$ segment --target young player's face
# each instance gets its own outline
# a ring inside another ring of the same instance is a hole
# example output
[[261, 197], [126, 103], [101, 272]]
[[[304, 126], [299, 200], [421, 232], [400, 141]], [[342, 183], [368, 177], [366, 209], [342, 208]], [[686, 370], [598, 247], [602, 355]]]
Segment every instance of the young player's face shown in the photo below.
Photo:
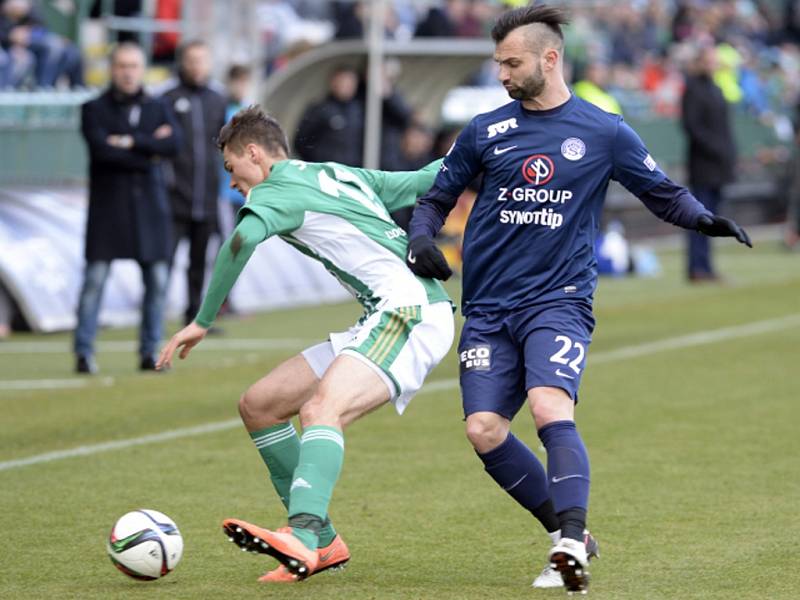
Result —
[[545, 90], [546, 81], [543, 71], [540, 57], [531, 50], [529, 41], [525, 38], [522, 28], [509, 32], [507, 37], [497, 44], [494, 57], [499, 67], [498, 78], [512, 98], [523, 101], [535, 99]]
[[230, 148], [226, 146], [223, 151], [224, 167], [231, 175], [230, 187], [239, 191], [245, 198], [251, 189], [265, 180], [268, 173], [264, 169], [259, 160], [258, 152], [253, 148], [254, 144], [249, 144], [240, 154], [236, 154]]

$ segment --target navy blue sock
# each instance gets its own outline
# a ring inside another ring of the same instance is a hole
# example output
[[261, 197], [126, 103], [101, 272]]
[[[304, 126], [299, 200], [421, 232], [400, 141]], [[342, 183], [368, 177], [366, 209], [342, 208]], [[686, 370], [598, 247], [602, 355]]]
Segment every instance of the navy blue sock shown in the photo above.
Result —
[[[555, 421], [541, 428], [538, 434], [548, 453], [548, 471], [550, 496], [561, 521], [563, 537], [582, 539], [582, 532], [584, 523], [577, 523], [575, 517], [579, 514], [585, 515], [588, 505], [590, 478], [589, 460], [585, 447], [573, 421]], [[579, 511], [573, 511], [569, 509], [582, 509]]]
[[552, 505], [548, 492], [547, 476], [542, 465], [530, 449], [510, 432], [505, 441], [495, 448], [484, 454], [477, 453], [484, 464], [486, 472], [515, 500], [537, 518], [549, 533], [559, 528], [559, 522]]

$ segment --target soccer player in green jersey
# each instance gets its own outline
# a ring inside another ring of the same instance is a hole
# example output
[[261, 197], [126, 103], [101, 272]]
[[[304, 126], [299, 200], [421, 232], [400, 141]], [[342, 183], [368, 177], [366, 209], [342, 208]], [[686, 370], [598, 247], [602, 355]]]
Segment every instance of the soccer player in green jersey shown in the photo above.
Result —
[[[345, 426], [390, 400], [401, 414], [428, 374], [448, 352], [454, 336], [453, 305], [439, 281], [416, 276], [406, 267], [407, 240], [405, 232], [391, 218], [389, 213], [413, 204], [432, 184], [439, 165], [438, 161], [419, 171], [393, 173], [348, 167], [334, 163], [310, 163], [288, 159], [288, 144], [280, 125], [256, 106], [239, 111], [220, 131], [219, 142], [232, 185], [247, 197], [234, 232], [220, 250], [208, 290], [196, 319], [172, 337], [159, 356], [157, 368], [169, 367], [177, 349], [182, 359], [204, 338], [223, 301], [257, 245], [275, 234], [303, 253], [321, 262], [364, 307], [365, 315], [347, 332], [331, 334], [328, 341], [309, 348], [279, 366], [245, 391], [238, 405], [241, 417], [270, 472], [271, 481], [288, 511], [288, 527], [273, 531], [236, 519], [225, 519], [223, 529], [239, 547], [274, 556], [284, 565], [262, 577], [261, 581], [295, 581], [347, 561], [350, 553], [328, 519], [328, 506], [343, 463]], [[299, 414], [303, 432], [299, 438], [289, 419]]]

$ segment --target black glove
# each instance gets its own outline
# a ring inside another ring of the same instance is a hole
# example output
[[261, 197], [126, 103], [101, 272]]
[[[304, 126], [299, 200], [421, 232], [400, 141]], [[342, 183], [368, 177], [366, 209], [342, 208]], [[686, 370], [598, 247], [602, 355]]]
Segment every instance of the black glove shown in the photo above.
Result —
[[406, 263], [411, 271], [415, 274], [422, 277], [439, 279], [445, 281], [452, 275], [452, 271], [440, 249], [436, 245], [432, 239], [426, 236], [420, 236], [410, 240], [408, 247], [408, 253], [406, 259]]
[[717, 215], [701, 215], [698, 219], [696, 228], [699, 232], [711, 237], [734, 237], [740, 242], [752, 248], [752, 243], [747, 233], [738, 225], [733, 220]]

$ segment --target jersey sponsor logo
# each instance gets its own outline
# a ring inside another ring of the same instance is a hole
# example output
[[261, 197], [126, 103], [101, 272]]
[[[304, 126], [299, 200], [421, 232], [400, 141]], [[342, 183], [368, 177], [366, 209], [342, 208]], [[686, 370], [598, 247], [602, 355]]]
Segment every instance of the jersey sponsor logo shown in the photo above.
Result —
[[648, 153], [643, 162], [644, 165], [652, 172], [657, 168], [657, 164], [655, 160], [652, 158], [650, 154], [649, 155]]
[[522, 169], [523, 176], [528, 183], [537, 186], [546, 184], [552, 179], [554, 172], [554, 166], [553, 162], [548, 156], [541, 154], [536, 154], [527, 158], [523, 164]]
[[496, 123], [490, 124], [487, 128], [487, 138], [491, 139], [497, 135], [506, 133], [510, 129], [515, 129], [518, 127], [516, 118], [511, 118]]
[[574, 194], [569, 190], [558, 190], [539, 188], [540, 189], [526, 188], [510, 188], [500, 187], [497, 200], [502, 201], [512, 200], [518, 202], [536, 202], [543, 204], [548, 202], [558, 204], [562, 204], [571, 199]]
[[515, 145], [513, 146], [509, 146], [501, 149], [499, 146], [495, 146], [493, 152], [493, 154], [497, 156], [505, 153], [518, 147]]
[[390, 240], [396, 239], [401, 237], [405, 237], [407, 234], [401, 227], [397, 227], [392, 229], [385, 231], [385, 236]]
[[481, 344], [461, 351], [459, 355], [461, 367], [462, 371], [473, 370], [485, 371], [490, 369], [491, 365], [491, 347], [485, 344]]
[[499, 222], [503, 224], [522, 225], [537, 225], [549, 227], [551, 230], [560, 227], [563, 222], [563, 216], [552, 209], [543, 209], [536, 211], [500, 210]]
[[578, 161], [586, 154], [586, 145], [580, 138], [574, 137], [566, 138], [561, 146], [561, 153], [564, 158], [571, 161]]

